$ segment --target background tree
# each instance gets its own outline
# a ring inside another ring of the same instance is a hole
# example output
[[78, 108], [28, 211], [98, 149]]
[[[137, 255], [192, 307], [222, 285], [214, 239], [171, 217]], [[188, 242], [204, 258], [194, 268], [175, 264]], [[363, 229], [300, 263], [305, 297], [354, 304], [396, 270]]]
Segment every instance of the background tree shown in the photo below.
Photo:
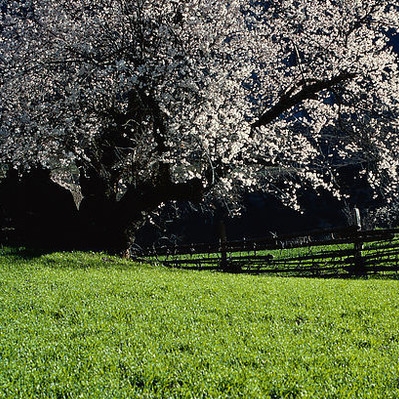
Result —
[[197, 0], [189, 1], [119, 0], [100, 0], [94, 3], [86, 0], [30, 0], [9, 2], [2, 0], [0, 4], [1, 15], [0, 40], [1, 97], [0, 129], [1, 163], [22, 172], [32, 169], [48, 169], [58, 183], [80, 189], [79, 228], [88, 246], [119, 252], [128, 249], [145, 214], [167, 201], [176, 199], [207, 200], [215, 197], [234, 206], [236, 195], [242, 187], [259, 188], [273, 193], [295, 208], [297, 188], [306, 183], [336, 191], [335, 175], [340, 166], [355, 162], [378, 191], [388, 196], [397, 190], [398, 71], [396, 56], [389, 41], [399, 21], [397, 3], [388, 0], [292, 1]]

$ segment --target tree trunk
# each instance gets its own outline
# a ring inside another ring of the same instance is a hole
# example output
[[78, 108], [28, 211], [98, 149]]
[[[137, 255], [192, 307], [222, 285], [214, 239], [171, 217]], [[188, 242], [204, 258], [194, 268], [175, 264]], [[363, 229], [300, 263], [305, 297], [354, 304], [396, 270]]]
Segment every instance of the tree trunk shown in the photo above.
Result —
[[194, 179], [184, 183], [172, 183], [166, 174], [164, 178], [154, 183], [145, 183], [135, 186], [131, 186], [119, 201], [115, 196], [110, 198], [106, 195], [103, 182], [92, 177], [86, 180], [81, 180], [82, 192], [84, 196], [79, 210], [80, 234], [80, 242], [89, 249], [104, 250], [111, 253], [127, 256], [134, 241], [136, 232], [144, 224], [147, 214], [156, 209], [161, 203], [173, 200], [188, 200], [198, 202], [202, 197], [202, 184], [200, 180]]

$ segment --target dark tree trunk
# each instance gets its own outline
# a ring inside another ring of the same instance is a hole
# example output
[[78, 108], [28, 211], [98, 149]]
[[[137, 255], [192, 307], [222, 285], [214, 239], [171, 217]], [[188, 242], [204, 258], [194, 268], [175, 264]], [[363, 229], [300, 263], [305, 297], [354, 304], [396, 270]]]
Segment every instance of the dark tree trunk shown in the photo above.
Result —
[[82, 202], [79, 213], [81, 225], [82, 242], [88, 244], [90, 248], [105, 250], [112, 253], [128, 256], [129, 250], [134, 241], [136, 232], [143, 224], [147, 214], [163, 202], [182, 199], [194, 201], [200, 200], [202, 193], [202, 183], [198, 180], [192, 180], [186, 183], [175, 184], [168, 181], [160, 183], [160, 181], [157, 185], [145, 184], [135, 187], [131, 187], [119, 201], [115, 199], [111, 200], [103, 197], [85, 197]]

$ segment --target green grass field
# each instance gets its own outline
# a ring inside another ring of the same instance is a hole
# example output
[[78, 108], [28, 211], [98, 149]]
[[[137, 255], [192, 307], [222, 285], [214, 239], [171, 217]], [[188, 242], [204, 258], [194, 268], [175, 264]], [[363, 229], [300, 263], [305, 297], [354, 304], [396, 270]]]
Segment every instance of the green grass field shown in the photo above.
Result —
[[0, 259], [0, 398], [309, 398], [399, 398], [399, 280], [371, 279], [328, 280], [272, 277], [175, 270], [136, 264], [99, 254], [59, 253], [32, 257], [27, 253], [3, 249]]

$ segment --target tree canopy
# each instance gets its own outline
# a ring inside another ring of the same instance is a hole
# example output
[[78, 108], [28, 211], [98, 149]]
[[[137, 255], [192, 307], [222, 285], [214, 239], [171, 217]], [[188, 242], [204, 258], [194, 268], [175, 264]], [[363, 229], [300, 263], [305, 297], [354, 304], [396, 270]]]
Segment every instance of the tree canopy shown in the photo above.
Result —
[[[36, 0], [14, 1], [0, 0], [0, 162], [22, 172], [37, 168], [49, 169], [54, 179], [64, 185], [78, 187], [82, 196], [81, 210], [89, 224], [105, 231], [123, 230], [123, 235], [131, 237], [142, 215], [164, 202], [175, 199], [204, 200], [215, 197], [234, 203], [236, 193], [243, 187], [258, 188], [275, 194], [288, 204], [296, 206], [296, 191], [305, 183], [339, 192], [335, 177], [343, 165], [356, 164], [377, 191], [391, 199], [398, 190], [398, 139], [399, 85], [398, 58], [391, 45], [399, 22], [399, 8], [394, 0], [272, 0], [268, 1], [214, 0], [157, 1], [153, 0]], [[110, 215], [104, 222], [104, 212]]]

